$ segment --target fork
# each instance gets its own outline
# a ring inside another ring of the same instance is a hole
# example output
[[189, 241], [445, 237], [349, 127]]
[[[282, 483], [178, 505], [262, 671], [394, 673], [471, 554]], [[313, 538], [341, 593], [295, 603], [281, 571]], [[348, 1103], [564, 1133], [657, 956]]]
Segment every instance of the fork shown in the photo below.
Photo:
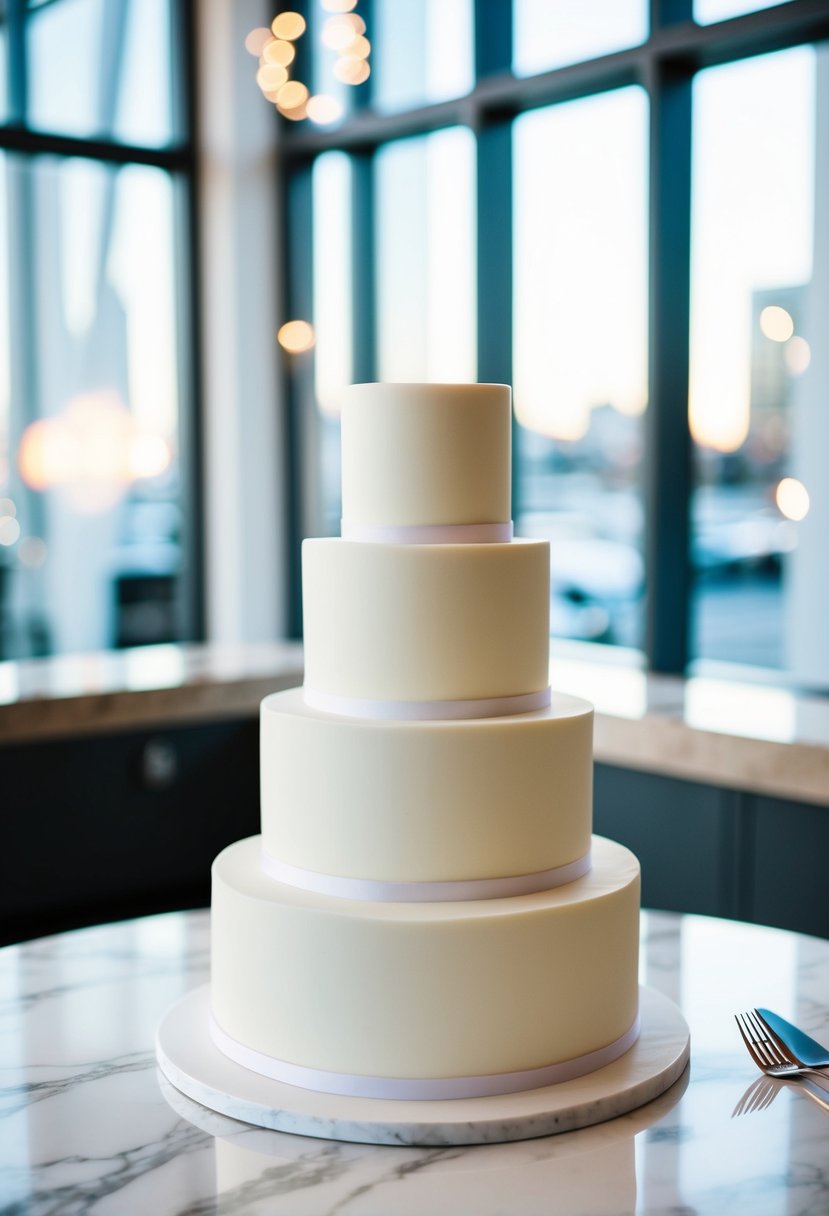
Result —
[[824, 1070], [801, 1065], [795, 1061], [779, 1039], [769, 1031], [756, 1013], [751, 1012], [734, 1016], [741, 1036], [751, 1057], [757, 1066], [767, 1075], [780, 1079], [793, 1078], [806, 1075], [814, 1075], [820, 1077], [825, 1083], [829, 1078]]

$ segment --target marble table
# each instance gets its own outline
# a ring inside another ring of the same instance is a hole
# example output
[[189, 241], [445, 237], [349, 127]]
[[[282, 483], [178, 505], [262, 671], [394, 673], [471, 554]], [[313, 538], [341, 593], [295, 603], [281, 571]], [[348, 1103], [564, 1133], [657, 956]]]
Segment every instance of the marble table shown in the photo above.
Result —
[[588, 1216], [727, 1213], [731, 1216], [812, 1216], [829, 1211], [829, 1114], [797, 1084], [762, 1080], [740, 1044], [732, 1013], [759, 1004], [776, 1010], [829, 1043], [829, 942], [782, 931], [699, 917], [649, 912], [642, 917], [642, 982], [669, 995], [681, 1008], [691, 1028], [691, 1066], [670, 1091], [643, 1108], [604, 1124], [539, 1140], [464, 1148], [418, 1149], [329, 1142], [256, 1129], [205, 1110], [172, 1090], [156, 1070], [153, 1043], [156, 1024], [171, 1002], [206, 979], [208, 967], [207, 912], [171, 914], [74, 932], [0, 950], [0, 1216], [144, 1216], [278, 1213], [350, 1216], [521, 1216], [525, 1213]]

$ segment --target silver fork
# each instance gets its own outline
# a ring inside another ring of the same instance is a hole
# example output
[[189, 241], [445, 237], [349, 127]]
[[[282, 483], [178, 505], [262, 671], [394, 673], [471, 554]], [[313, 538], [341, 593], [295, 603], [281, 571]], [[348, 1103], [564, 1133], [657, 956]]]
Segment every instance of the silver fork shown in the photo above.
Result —
[[794, 1078], [799, 1076], [812, 1075], [818, 1076], [825, 1082], [829, 1081], [826, 1071], [798, 1064], [788, 1052], [780, 1039], [772, 1035], [756, 1013], [749, 1012], [741, 1015], [735, 1015], [739, 1031], [750, 1055], [757, 1066], [768, 1075], [779, 1079]]

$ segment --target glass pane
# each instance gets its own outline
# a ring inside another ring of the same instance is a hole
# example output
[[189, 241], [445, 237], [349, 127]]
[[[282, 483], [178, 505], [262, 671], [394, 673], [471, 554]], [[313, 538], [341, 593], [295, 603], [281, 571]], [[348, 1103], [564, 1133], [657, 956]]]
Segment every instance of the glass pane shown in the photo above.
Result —
[[548, 537], [552, 543], [552, 631], [559, 636], [631, 646], [640, 645], [643, 584], [641, 492], [642, 414], [647, 402], [647, 103], [643, 90], [631, 88], [526, 114], [515, 123], [515, 290], [514, 375], [519, 475], [517, 524], [521, 534]]
[[514, 69], [517, 75], [527, 75], [595, 57], [642, 43], [648, 35], [648, 0], [514, 0]]
[[476, 380], [475, 249], [474, 192], [475, 162], [474, 138], [467, 128], [454, 128], [424, 137], [392, 143], [382, 148], [377, 157], [377, 266], [379, 379], [389, 381], [467, 382]]
[[383, 111], [397, 111], [462, 95], [471, 90], [474, 76], [472, 0], [423, 0], [419, 3], [404, 4], [397, 0], [375, 0], [373, 7], [374, 47], [372, 104]]
[[340, 439], [339, 414], [343, 390], [352, 380], [351, 162], [345, 154], [331, 151], [317, 158], [313, 172], [314, 325], [316, 338], [315, 353], [315, 393], [319, 411], [319, 443], [323, 521], [324, 533], [338, 536], [340, 528]]
[[103, 137], [145, 145], [163, 145], [171, 141], [174, 132], [171, 81], [170, 0], [54, 0], [31, 9], [27, 22], [30, 94], [29, 123], [33, 128], [86, 137]]
[[8, 158], [4, 170], [11, 255], [4, 265], [3, 290], [14, 304], [8, 311], [9, 385], [7, 402], [0, 382], [0, 447], [9, 454], [0, 471], [3, 641], [6, 656], [102, 649], [110, 646], [172, 641], [181, 636], [182, 524], [178, 445], [179, 379], [174, 271], [173, 184], [166, 173], [139, 166], [113, 170], [88, 161]]
[[700, 24], [709, 24], [747, 13], [761, 10], [775, 6], [780, 3], [786, 3], [790, 0], [694, 0], [694, 20]]
[[829, 418], [825, 406], [829, 376], [825, 335], [829, 312], [829, 128], [825, 128], [829, 95], [829, 59], [826, 49], [800, 48], [702, 72], [694, 89], [693, 230], [690, 425], [696, 444], [696, 487], [693, 498], [693, 554], [696, 572], [695, 652], [698, 657], [793, 670], [800, 680], [829, 682], [829, 636], [825, 627], [829, 598], [825, 541], [829, 511], [824, 464], [829, 445]]

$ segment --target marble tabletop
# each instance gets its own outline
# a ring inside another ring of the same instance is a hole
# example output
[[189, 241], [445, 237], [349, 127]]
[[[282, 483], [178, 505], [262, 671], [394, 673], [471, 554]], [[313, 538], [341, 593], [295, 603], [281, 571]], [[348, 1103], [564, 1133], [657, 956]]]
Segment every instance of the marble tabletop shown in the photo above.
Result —
[[829, 942], [782, 931], [701, 917], [647, 912], [642, 917], [642, 982], [669, 995], [681, 1008], [691, 1028], [691, 1066], [669, 1092], [629, 1115], [580, 1131], [511, 1144], [433, 1149], [382, 1147], [317, 1140], [253, 1128], [201, 1108], [172, 1089], [156, 1069], [153, 1043], [156, 1024], [172, 1002], [205, 979], [208, 971], [208, 913], [170, 914], [78, 931], [0, 950], [0, 1216], [133, 1216], [289, 1214], [355, 1216], [521, 1216], [526, 1213], [589, 1216], [726, 1213], [732, 1216], [812, 1216], [829, 1211], [829, 1114], [798, 1083], [768, 1082], [757, 1073], [740, 1042], [732, 1014], [758, 1004], [774, 1009], [829, 1043]]

